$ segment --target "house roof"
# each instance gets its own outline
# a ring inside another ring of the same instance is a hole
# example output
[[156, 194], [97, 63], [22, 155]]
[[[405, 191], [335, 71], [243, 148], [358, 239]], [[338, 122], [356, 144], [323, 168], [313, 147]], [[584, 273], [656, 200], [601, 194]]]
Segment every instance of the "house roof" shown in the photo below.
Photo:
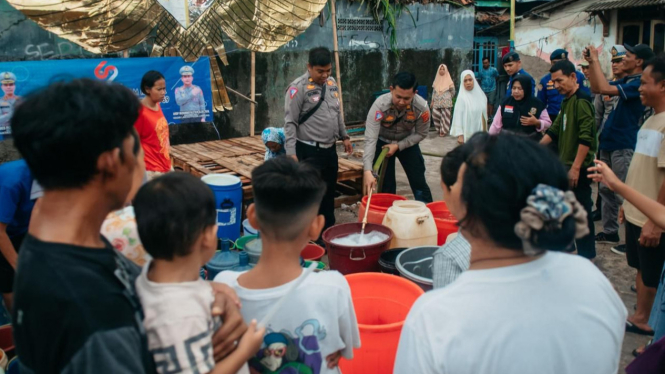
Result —
[[612, 1], [605, 1], [596, 3], [591, 5], [585, 9], [586, 12], [599, 11], [615, 9], [626, 8], [665, 5], [665, 0], [614, 0]]
[[550, 12], [557, 9], [578, 1], [579, 0], [555, 0], [548, 3], [540, 5], [531, 9], [531, 10], [525, 13], [524, 16], [528, 16], [530, 14], [537, 14], [541, 13]]

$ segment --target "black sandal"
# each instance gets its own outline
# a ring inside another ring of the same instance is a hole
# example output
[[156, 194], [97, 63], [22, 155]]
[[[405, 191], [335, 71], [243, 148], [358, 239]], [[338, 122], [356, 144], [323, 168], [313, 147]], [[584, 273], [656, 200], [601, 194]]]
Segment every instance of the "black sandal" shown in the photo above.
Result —
[[650, 331], [644, 330], [638, 327], [629, 321], [625, 321], [625, 330], [626, 332], [630, 332], [641, 335], [650, 336], [654, 336], [654, 331]]

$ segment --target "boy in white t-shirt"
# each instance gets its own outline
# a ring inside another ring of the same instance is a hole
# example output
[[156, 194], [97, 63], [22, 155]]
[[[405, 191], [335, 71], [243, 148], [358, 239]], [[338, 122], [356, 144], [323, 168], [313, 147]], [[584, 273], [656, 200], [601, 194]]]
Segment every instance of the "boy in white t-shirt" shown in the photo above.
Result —
[[[304, 274], [299, 261], [300, 252], [310, 240], [317, 239], [324, 224], [324, 217], [318, 214], [318, 209], [326, 187], [317, 170], [305, 163], [299, 163], [287, 157], [279, 157], [268, 161], [254, 170], [252, 174], [252, 184], [255, 203], [247, 209], [247, 216], [251, 225], [259, 230], [262, 240], [262, 253], [256, 267], [244, 273], [225, 271], [217, 275], [215, 281], [226, 283], [235, 289], [243, 305], [241, 312], [244, 318], [261, 320], [297, 279]], [[310, 274], [288, 298], [275, 315], [266, 325], [267, 330], [262, 348], [249, 364], [252, 372], [265, 373], [339, 373], [338, 364], [340, 357], [353, 358], [353, 348], [360, 348], [359, 332], [348, 283], [342, 275], [335, 271]]]
[[148, 340], [148, 348], [153, 356], [158, 373], [248, 373], [247, 361], [256, 353], [262, 343], [265, 329], [256, 330], [256, 321], [252, 322], [240, 340], [235, 351], [218, 363], [214, 361], [212, 339], [213, 333], [219, 326], [219, 320], [211, 316], [214, 296], [211, 284], [199, 278], [199, 269], [213, 257], [217, 246], [217, 232], [215, 199], [211, 189], [197, 178], [187, 173], [177, 172], [166, 174], [150, 181], [139, 190], [134, 201], [134, 207], [139, 235], [146, 251], [153, 257], [148, 261], [136, 281], [136, 287], [145, 315], [143, 322]]

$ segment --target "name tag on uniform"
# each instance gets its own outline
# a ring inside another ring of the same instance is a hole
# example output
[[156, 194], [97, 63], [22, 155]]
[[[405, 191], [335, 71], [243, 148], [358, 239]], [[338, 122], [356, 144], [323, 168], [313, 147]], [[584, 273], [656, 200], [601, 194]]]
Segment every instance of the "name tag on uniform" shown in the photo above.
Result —
[[512, 106], [506, 105], [504, 109], [504, 112], [509, 113], [513, 113], [514, 109], [514, 107]]

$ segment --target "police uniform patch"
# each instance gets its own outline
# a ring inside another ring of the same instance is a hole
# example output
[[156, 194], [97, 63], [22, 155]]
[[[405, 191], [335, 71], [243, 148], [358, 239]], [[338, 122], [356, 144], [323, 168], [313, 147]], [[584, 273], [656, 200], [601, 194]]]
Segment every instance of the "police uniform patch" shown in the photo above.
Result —
[[290, 99], [293, 99], [296, 94], [298, 93], [298, 89], [294, 87], [292, 87], [289, 89], [289, 93]]
[[334, 85], [333, 81], [329, 80], [327, 82], [328, 86], [333, 86]]
[[334, 97], [337, 98], [339, 97], [338, 92], [334, 92]]
[[390, 122], [394, 120], [395, 119], [394, 116], [390, 115], [389, 114], [386, 118], [386, 121]]
[[415, 114], [416, 113], [411, 112], [407, 112], [406, 116], [406, 120], [410, 121], [414, 121], [416, 119]]
[[375, 116], [375, 121], [379, 121], [383, 119], [384, 117], [383, 113], [380, 111], [376, 111]]
[[421, 114], [421, 117], [423, 121], [423, 123], [428, 122], [430, 118], [430, 112], [428, 111], [426, 111]]
[[310, 90], [312, 90], [316, 88], [316, 86], [312, 84], [308, 85], [307, 84], [307, 89]]
[[310, 100], [314, 103], [315, 103], [319, 102], [320, 98], [320, 96], [316, 95], [318, 96], [312, 96]]

